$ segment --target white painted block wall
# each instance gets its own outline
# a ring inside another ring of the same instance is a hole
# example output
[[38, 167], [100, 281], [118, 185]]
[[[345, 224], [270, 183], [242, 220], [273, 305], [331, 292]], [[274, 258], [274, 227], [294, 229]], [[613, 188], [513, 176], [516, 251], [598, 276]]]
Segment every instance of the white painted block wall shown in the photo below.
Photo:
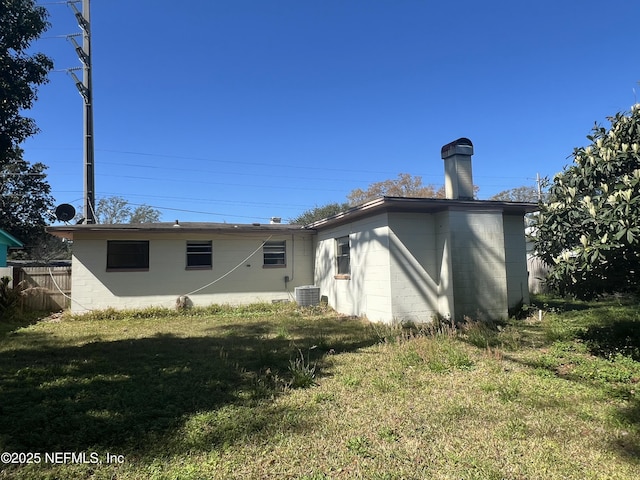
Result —
[[[78, 234], [74, 240], [72, 270], [72, 311], [77, 312], [97, 309], [116, 308], [174, 307], [177, 296], [187, 294], [221, 277], [240, 264], [235, 271], [211, 286], [189, 296], [195, 306], [204, 306], [216, 303], [225, 304], [242, 304], [278, 300], [293, 300], [294, 287], [313, 284], [312, 260], [313, 250], [311, 237], [307, 235], [274, 235], [271, 240], [287, 241], [287, 265], [283, 268], [263, 268], [263, 250], [258, 248], [269, 235], [250, 238], [240, 235], [205, 235], [201, 234], [132, 236], [117, 233], [110, 236], [109, 240], [135, 239], [149, 240], [149, 270], [140, 272], [130, 271], [106, 271], [107, 239], [91, 239]], [[213, 240], [213, 268], [209, 270], [186, 270], [186, 244], [187, 240]], [[243, 261], [255, 249], [259, 249], [252, 257]], [[290, 282], [285, 285], [284, 276], [289, 276]]]
[[[329, 229], [318, 234], [316, 249], [315, 281], [334, 309], [345, 314], [366, 316], [369, 320], [389, 323], [406, 321], [427, 322], [438, 316], [462, 320], [465, 316], [472, 319], [507, 318], [509, 307], [516, 305], [522, 298], [529, 299], [526, 284], [526, 263], [524, 257], [524, 231], [521, 218], [504, 216], [501, 210], [470, 211], [450, 209], [439, 213], [389, 213]], [[351, 245], [351, 276], [350, 280], [336, 279], [335, 238], [350, 235]]]
[[435, 232], [436, 228], [436, 220], [434, 215], [415, 213], [389, 213], [391, 286], [391, 293], [393, 301], [393, 321], [431, 322], [438, 313], [438, 301], [440, 277], [439, 260], [441, 253], [438, 249]]
[[508, 310], [507, 299], [507, 280], [506, 282], [503, 218], [502, 212], [498, 211], [473, 212], [450, 210], [450, 230], [453, 290], [455, 301], [455, 319], [460, 320], [466, 317], [478, 320], [485, 318], [506, 318]]
[[[316, 245], [315, 282], [320, 288], [320, 294], [327, 297], [330, 306], [342, 314], [364, 316], [373, 321], [390, 322], [392, 318], [389, 255], [389, 232], [386, 213], [319, 232]], [[349, 279], [335, 278], [337, 272], [336, 255], [336, 239], [348, 235], [350, 239], [350, 255], [351, 273]]]
[[515, 307], [520, 303], [527, 304], [530, 302], [528, 273], [527, 268], [527, 248], [525, 234], [524, 218], [522, 216], [508, 215], [504, 215], [505, 258], [505, 262], [507, 282], [508, 302], [509, 309]]

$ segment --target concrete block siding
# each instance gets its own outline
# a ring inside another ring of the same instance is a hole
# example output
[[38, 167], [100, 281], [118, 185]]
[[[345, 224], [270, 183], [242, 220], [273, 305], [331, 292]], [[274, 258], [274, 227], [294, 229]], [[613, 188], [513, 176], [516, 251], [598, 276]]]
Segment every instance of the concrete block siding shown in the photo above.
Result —
[[398, 320], [405, 321], [423, 322], [430, 321], [438, 314], [438, 292], [441, 272], [438, 267], [440, 253], [437, 247], [435, 219], [434, 215], [410, 213], [389, 213], [390, 242], [391, 284], [391, 295], [393, 299], [393, 317]]
[[[313, 282], [313, 273], [309, 259], [312, 254], [312, 241], [310, 236], [274, 235], [271, 240], [286, 241], [286, 267], [264, 267], [262, 250], [258, 249], [267, 236], [219, 235], [186, 233], [173, 235], [149, 234], [144, 232], [133, 236], [129, 233], [110, 233], [108, 240], [128, 239], [149, 240], [149, 271], [106, 271], [107, 238], [82, 238], [82, 234], [77, 234], [74, 243], [72, 267], [72, 290], [73, 294], [72, 311], [79, 312], [91, 309], [118, 308], [143, 308], [153, 306], [172, 307], [179, 296], [193, 291], [217, 279], [242, 263], [234, 272], [207, 288], [190, 296], [194, 305], [207, 305], [215, 303], [225, 303], [236, 304], [291, 299], [295, 286], [308, 285]], [[211, 240], [213, 248], [213, 268], [202, 270], [186, 270], [186, 244], [187, 240]], [[247, 256], [257, 249], [256, 253], [244, 262]], [[289, 282], [285, 283], [285, 276], [289, 277]]]
[[509, 308], [513, 308], [520, 303], [527, 304], [530, 302], [530, 297], [528, 285], [528, 273], [526, 248], [526, 240], [523, 234], [525, 228], [523, 216], [504, 216], [504, 226], [505, 262], [507, 277], [507, 288]]
[[[458, 320], [468, 317], [476, 319], [507, 318], [509, 308], [522, 301], [528, 301], [527, 278], [522, 216], [505, 214], [501, 209], [473, 210], [451, 208], [440, 212], [389, 212], [319, 231], [316, 246], [315, 280], [331, 306], [342, 313], [365, 316], [373, 321], [394, 322], [406, 321], [429, 322], [436, 316], [452, 317]], [[336, 238], [349, 235], [351, 246], [351, 270], [349, 279], [335, 278], [335, 250]]]
[[455, 319], [461, 319], [465, 317], [475, 318], [482, 316], [493, 318], [505, 317], [507, 310], [506, 294], [507, 290], [504, 257], [504, 241], [502, 212], [498, 211], [476, 212], [450, 211], [450, 229], [452, 249], [452, 269], [455, 304]]
[[[391, 288], [389, 264], [389, 232], [386, 213], [367, 219], [319, 232], [316, 241], [315, 268], [314, 277], [322, 295], [327, 296], [330, 305], [340, 312], [350, 315], [366, 315], [371, 321], [388, 321], [392, 314], [389, 292]], [[337, 278], [336, 239], [349, 235], [350, 243], [350, 263], [351, 269], [349, 278]]]

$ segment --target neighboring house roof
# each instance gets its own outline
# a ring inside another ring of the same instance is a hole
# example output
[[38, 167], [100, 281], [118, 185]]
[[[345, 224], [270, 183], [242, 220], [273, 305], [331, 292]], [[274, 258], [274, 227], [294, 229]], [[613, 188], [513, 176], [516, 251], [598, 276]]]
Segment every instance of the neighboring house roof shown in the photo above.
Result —
[[181, 223], [177, 221], [173, 223], [169, 222], [133, 224], [83, 224], [48, 227], [47, 231], [56, 236], [72, 240], [75, 233], [88, 233], [98, 236], [102, 236], [106, 233], [112, 232], [145, 233], [175, 232], [194, 233], [257, 233], [278, 234], [305, 233], [312, 234], [313, 230], [307, 230], [302, 225], [286, 224], [262, 224], [258, 223], [244, 224], [201, 222], [189, 222]]
[[0, 228], [0, 244], [6, 245], [12, 248], [20, 248], [24, 246], [23, 243], [4, 230]]
[[320, 229], [327, 227], [331, 227], [367, 216], [384, 212], [410, 212], [433, 213], [453, 209], [480, 211], [501, 211], [505, 213], [522, 215], [538, 210], [538, 203], [493, 201], [487, 200], [465, 200], [405, 197], [388, 197], [384, 196], [329, 217], [317, 221], [305, 226], [305, 228]]

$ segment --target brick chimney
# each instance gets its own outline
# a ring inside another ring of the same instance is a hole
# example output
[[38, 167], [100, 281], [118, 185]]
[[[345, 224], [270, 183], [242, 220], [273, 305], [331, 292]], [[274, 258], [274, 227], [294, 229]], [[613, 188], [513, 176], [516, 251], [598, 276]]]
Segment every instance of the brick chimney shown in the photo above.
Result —
[[467, 138], [460, 138], [452, 142], [443, 146], [441, 150], [441, 156], [445, 163], [445, 191], [447, 199], [472, 200], [474, 195], [473, 188], [471, 161], [471, 157], [473, 154], [473, 143]]

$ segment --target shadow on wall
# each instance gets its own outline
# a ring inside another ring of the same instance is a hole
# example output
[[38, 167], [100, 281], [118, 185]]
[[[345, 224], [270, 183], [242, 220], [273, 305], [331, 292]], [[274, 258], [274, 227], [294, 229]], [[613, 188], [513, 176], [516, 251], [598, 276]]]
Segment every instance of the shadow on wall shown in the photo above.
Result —
[[[456, 320], [460, 321], [467, 317], [477, 320], [492, 320], [505, 319], [508, 315], [508, 290], [505, 257], [505, 245], [502, 215], [476, 213], [472, 215], [461, 215], [457, 217], [458, 224], [453, 234], [451, 251], [453, 275], [453, 285]], [[499, 219], [501, 224], [495, 221]], [[492, 220], [494, 225], [491, 229]]]
[[[420, 235], [411, 234], [407, 232], [398, 225], [393, 225], [390, 234], [390, 244], [391, 260], [395, 269], [399, 269], [405, 281], [403, 285], [391, 286], [396, 297], [405, 299], [406, 305], [401, 302], [393, 307], [395, 315], [408, 321], [429, 322], [438, 314], [438, 291], [440, 280], [439, 266], [442, 261], [442, 252], [437, 249], [436, 233], [433, 228], [435, 221], [430, 232], [423, 230]], [[433, 238], [428, 239], [429, 232]]]
[[[522, 252], [522, 277], [519, 290], [515, 288], [517, 282], [509, 279], [506, 257], [515, 258], [517, 251], [507, 253], [505, 248], [515, 248], [505, 240], [504, 219], [501, 211], [491, 212], [450, 212], [449, 221], [453, 233], [447, 234], [450, 242], [448, 250], [438, 244], [437, 218], [431, 214], [407, 216], [402, 221], [390, 215], [389, 226], [382, 235], [379, 229], [367, 229], [351, 235], [352, 241], [351, 280], [333, 280], [335, 259], [331, 248], [323, 247], [317, 257], [319, 276], [330, 277], [330, 281], [323, 281], [323, 294], [332, 299], [332, 306], [346, 314], [366, 315], [373, 310], [367, 299], [376, 295], [385, 295], [392, 303], [393, 321], [431, 321], [434, 315], [449, 313], [439, 311], [439, 291], [445, 289], [441, 282], [452, 282], [456, 320], [462, 320], [465, 316], [475, 319], [503, 319], [508, 315], [509, 303], [515, 303], [516, 292], [519, 300], [525, 299], [523, 288], [527, 289], [524, 250]], [[452, 274], [447, 275], [446, 264], [441, 278], [441, 267], [447, 254], [451, 256]], [[386, 280], [390, 286], [390, 291], [381, 292], [381, 286]], [[380, 251], [387, 251], [388, 260], [381, 261]], [[510, 293], [510, 289], [519, 291]]]
[[[281, 267], [265, 267], [261, 240], [218, 241], [214, 246], [213, 261], [213, 268], [205, 269], [186, 269], [185, 264], [185, 255], [182, 243], [157, 240], [151, 246], [167, 254], [163, 257], [159, 252], [150, 258], [150, 268], [146, 271], [105, 271], [106, 250], [99, 259], [94, 250], [88, 250], [78, 260], [90, 273], [92, 283], [99, 283], [116, 297], [177, 296], [197, 290], [199, 294], [227, 294], [234, 293], [287, 292], [287, 288], [308, 284], [312, 282], [311, 266], [313, 252], [303, 243], [311, 241], [305, 237], [294, 242], [290, 240], [287, 244], [288, 265]], [[309, 265], [303, 270], [300, 251], [308, 258]], [[286, 284], [285, 277], [295, 279], [295, 283]], [[211, 283], [204, 290], [198, 289]], [[254, 251], [253, 255], [246, 257]]]
[[[210, 336], [184, 338], [170, 335], [102, 342], [93, 336], [82, 346], [57, 345], [50, 335], [29, 332], [29, 348], [0, 352], [0, 451], [84, 451], [88, 448], [151, 457], [166, 450], [167, 441], [172, 445], [172, 453], [206, 451], [223, 444], [230, 445], [245, 440], [248, 434], [259, 436], [265, 431], [276, 432], [272, 424], [282, 422], [282, 431], [307, 431], [314, 415], [287, 411], [287, 407], [277, 407], [270, 401], [282, 391], [275, 380], [274, 373], [286, 376], [289, 363], [299, 353], [288, 338], [264, 335], [273, 324], [226, 324], [223, 330], [213, 328]], [[295, 332], [297, 346], [306, 354], [309, 348], [328, 338], [341, 339], [327, 346], [339, 353], [354, 351], [374, 344], [378, 338], [353, 335], [353, 324], [319, 319]], [[197, 439], [186, 439], [180, 430], [188, 418], [205, 412], [212, 417], [207, 429]], [[319, 347], [315, 354], [321, 376], [324, 351]], [[263, 401], [264, 415], [255, 416], [255, 400]], [[294, 424], [287, 420], [293, 417], [302, 419]]]

